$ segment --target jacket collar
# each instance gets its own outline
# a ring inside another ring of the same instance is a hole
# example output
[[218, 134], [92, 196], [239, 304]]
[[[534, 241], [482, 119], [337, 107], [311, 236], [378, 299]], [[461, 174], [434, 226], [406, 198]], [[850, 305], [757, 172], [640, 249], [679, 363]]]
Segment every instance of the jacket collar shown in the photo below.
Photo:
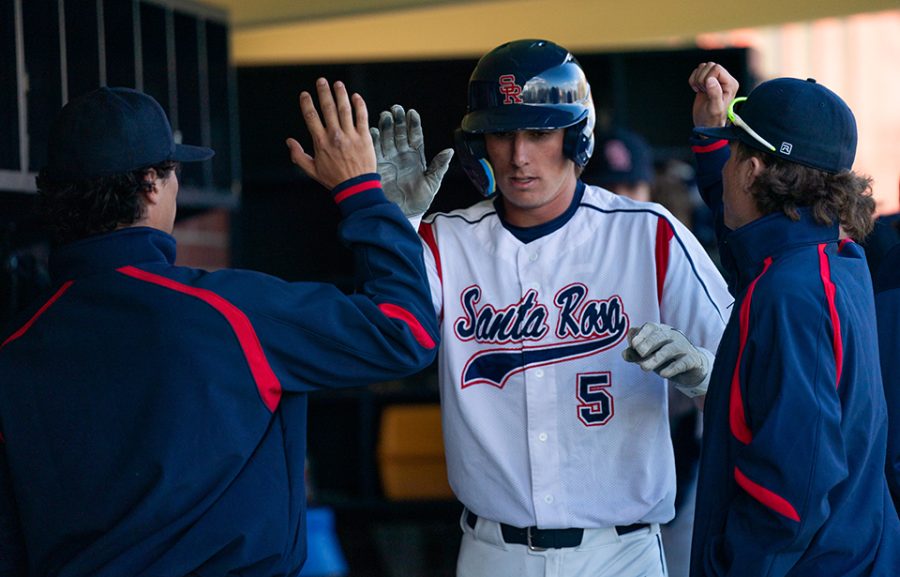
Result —
[[50, 273], [54, 283], [60, 282], [116, 269], [128, 265], [135, 265], [151, 263], [174, 264], [176, 255], [176, 241], [172, 236], [158, 229], [147, 227], [130, 227], [107, 233], [92, 236], [59, 247], [52, 252], [49, 258]]
[[839, 227], [836, 220], [830, 225], [822, 225], [816, 222], [810, 208], [799, 208], [800, 220], [795, 222], [781, 212], [770, 214], [730, 232], [724, 241], [729, 248], [739, 277], [739, 283], [743, 287], [759, 274], [764, 261], [767, 257], [775, 257], [797, 247], [838, 241]]

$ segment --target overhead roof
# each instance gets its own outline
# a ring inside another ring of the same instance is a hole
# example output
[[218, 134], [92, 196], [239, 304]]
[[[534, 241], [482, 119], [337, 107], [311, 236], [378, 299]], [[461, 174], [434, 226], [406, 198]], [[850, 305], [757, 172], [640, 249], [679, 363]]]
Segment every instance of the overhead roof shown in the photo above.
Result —
[[699, 34], [731, 29], [762, 26], [897, 9], [898, 0], [761, 0], [737, 2], [712, 2], [705, 0], [611, 2], [600, 0], [252, 0], [201, 0], [206, 3], [227, 9], [231, 17], [234, 61], [238, 64], [288, 63], [475, 56], [508, 39], [526, 37], [549, 37], [575, 51], [673, 45], [689, 42]]

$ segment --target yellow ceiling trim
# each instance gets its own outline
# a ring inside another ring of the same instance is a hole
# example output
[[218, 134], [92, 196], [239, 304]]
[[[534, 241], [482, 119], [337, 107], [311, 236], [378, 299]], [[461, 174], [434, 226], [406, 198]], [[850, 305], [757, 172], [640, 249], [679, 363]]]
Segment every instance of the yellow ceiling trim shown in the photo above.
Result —
[[232, 51], [235, 65], [251, 65], [452, 58], [476, 56], [507, 40], [528, 37], [543, 37], [559, 42], [575, 52], [675, 45], [692, 41], [698, 34], [738, 28], [760, 26], [897, 8], [897, 0], [792, 0], [757, 0], [753, 2], [711, 2], [696, 0], [639, 2], [610, 2], [594, 0], [494, 0], [347, 17], [235, 29], [232, 34]]

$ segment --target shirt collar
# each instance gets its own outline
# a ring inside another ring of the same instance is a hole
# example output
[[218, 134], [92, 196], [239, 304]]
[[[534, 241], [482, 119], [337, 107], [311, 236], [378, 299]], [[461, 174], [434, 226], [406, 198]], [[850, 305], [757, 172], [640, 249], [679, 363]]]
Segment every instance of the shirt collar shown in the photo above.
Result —
[[796, 247], [837, 241], [839, 236], [839, 226], [836, 220], [830, 225], [823, 225], [816, 222], [810, 208], [799, 208], [800, 220], [794, 221], [782, 212], [772, 213], [728, 233], [725, 241], [729, 248], [738, 272], [742, 279], [753, 279], [758, 273], [760, 268], [767, 257], [778, 255]]
[[61, 282], [119, 268], [123, 266], [149, 263], [174, 264], [176, 255], [176, 241], [172, 236], [158, 229], [147, 227], [129, 227], [115, 231], [91, 236], [56, 248], [49, 257], [50, 274], [54, 282]]
[[504, 204], [500, 193], [494, 200], [494, 207], [503, 226], [521, 242], [526, 244], [540, 238], [548, 235], [563, 227], [574, 215], [583, 197], [585, 186], [583, 182], [578, 179], [572, 201], [566, 211], [557, 217], [545, 223], [529, 227], [522, 227], [511, 224], [506, 220]]

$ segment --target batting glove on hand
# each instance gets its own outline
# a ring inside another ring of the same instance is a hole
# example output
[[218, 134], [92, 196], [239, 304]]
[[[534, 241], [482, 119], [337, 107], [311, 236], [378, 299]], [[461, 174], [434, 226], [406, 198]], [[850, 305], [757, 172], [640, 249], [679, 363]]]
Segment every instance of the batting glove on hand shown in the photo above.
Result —
[[649, 322], [640, 327], [629, 329], [627, 337], [629, 344], [622, 354], [626, 361], [636, 363], [644, 370], [651, 370], [674, 383], [677, 389], [689, 397], [704, 395], [708, 387], [714, 356], [709, 351], [695, 346], [680, 332], [668, 325]]
[[420, 116], [415, 110], [404, 111], [403, 106], [394, 104], [389, 111], [382, 111], [379, 118], [379, 127], [370, 129], [376, 153], [377, 169], [381, 176], [383, 190], [388, 199], [397, 204], [408, 218], [420, 216], [426, 212], [438, 190], [442, 179], [448, 168], [453, 154], [453, 149], [446, 149], [437, 154], [427, 168], [424, 150], [424, 142]]

